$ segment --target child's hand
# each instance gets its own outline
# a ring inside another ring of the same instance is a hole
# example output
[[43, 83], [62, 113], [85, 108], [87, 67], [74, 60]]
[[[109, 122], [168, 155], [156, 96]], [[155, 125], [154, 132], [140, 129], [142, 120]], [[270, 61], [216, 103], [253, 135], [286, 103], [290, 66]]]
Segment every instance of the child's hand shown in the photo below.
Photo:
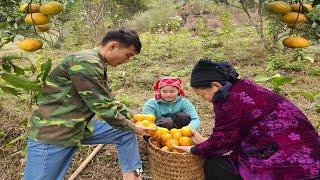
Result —
[[192, 130], [193, 136], [191, 138], [194, 144], [196, 145], [201, 143], [207, 140], [209, 138], [203, 138], [205, 137], [201, 136], [201, 134], [196, 131]]
[[175, 147], [175, 149], [190, 153], [191, 152], [191, 148], [194, 146], [178, 146], [173, 144], [174, 145], [172, 145], [174, 149]]

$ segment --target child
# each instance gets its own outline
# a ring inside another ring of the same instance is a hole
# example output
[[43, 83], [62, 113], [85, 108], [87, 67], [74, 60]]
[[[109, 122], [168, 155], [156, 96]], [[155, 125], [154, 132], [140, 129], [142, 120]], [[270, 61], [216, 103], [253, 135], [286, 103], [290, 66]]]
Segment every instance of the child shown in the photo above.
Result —
[[188, 126], [194, 130], [196, 130], [199, 128], [200, 122], [198, 115], [194, 107], [190, 101], [184, 97], [184, 92], [182, 84], [180, 78], [176, 77], [164, 77], [156, 81], [153, 86], [153, 89], [155, 93], [155, 97], [147, 100], [143, 107], [143, 114], [154, 114], [157, 119], [155, 124], [161, 127], [165, 127], [169, 129], [175, 128], [179, 129], [184, 126]]
[[[248, 80], [241, 80], [237, 79], [238, 74], [232, 66], [224, 62], [214, 62], [210, 60], [204, 59], [198, 62], [193, 69], [191, 77], [191, 86], [195, 92], [205, 100], [213, 103], [215, 115], [215, 126], [212, 133], [209, 138], [204, 138], [198, 133], [194, 131], [193, 139], [195, 146], [181, 147], [183, 146], [175, 146], [175, 148], [193, 153], [206, 158], [204, 167], [206, 179], [243, 179], [247, 180], [256, 179], [300, 179], [319, 178], [320, 172], [320, 141], [318, 134], [305, 115], [290, 101], [279, 95]], [[230, 158], [224, 154], [231, 152]]]

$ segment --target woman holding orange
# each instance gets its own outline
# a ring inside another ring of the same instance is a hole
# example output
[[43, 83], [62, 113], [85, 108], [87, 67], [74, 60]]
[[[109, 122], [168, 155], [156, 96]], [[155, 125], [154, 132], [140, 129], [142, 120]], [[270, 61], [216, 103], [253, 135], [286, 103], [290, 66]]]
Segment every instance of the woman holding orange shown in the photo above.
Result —
[[193, 139], [195, 146], [181, 147], [183, 146], [173, 146], [177, 149], [183, 150], [201, 156], [205, 159], [204, 169], [206, 179], [243, 179], [247, 180], [262, 179], [315, 179], [320, 177], [320, 139], [318, 134], [305, 115], [290, 101], [279, 95], [248, 80], [241, 80], [237, 78], [238, 74], [232, 66], [225, 62], [214, 62], [208, 59], [201, 59], [195, 66], [192, 71], [190, 84], [195, 92], [202, 97], [205, 101], [212, 102], [214, 108], [215, 118], [215, 126], [212, 133], [209, 138], [204, 138], [198, 133], [194, 131]]

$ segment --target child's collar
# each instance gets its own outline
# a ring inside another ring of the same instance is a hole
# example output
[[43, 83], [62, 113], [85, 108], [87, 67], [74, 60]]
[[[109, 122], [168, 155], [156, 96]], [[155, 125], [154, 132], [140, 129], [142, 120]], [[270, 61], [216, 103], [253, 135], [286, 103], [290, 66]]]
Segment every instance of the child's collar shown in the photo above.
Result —
[[157, 101], [160, 103], [171, 104], [175, 103], [182, 98], [181, 96], [177, 96], [175, 100], [173, 102], [169, 102], [162, 99], [162, 98]]

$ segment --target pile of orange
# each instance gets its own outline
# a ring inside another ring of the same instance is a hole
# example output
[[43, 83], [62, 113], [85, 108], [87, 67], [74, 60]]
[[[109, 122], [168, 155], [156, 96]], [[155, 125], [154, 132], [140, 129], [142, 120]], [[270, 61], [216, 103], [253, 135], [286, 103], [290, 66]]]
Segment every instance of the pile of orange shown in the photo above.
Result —
[[[313, 10], [313, 8], [311, 4], [306, 3], [302, 4], [302, 3], [290, 4], [286, 2], [280, 1], [276, 1], [268, 3], [266, 7], [269, 12], [273, 14], [278, 14], [281, 21], [287, 25], [288, 27], [293, 28], [297, 30], [302, 31], [305, 29], [307, 18], [305, 14]], [[293, 37], [288, 37], [283, 40], [282, 43], [285, 47], [292, 48], [303, 48], [308, 46], [309, 44], [309, 40], [299, 36], [291, 36]]]
[[154, 123], [154, 122], [156, 119], [155, 115], [151, 114], [135, 114], [132, 119], [133, 122], [137, 125], [139, 125], [152, 128], [153, 129], [155, 130], [148, 130], [147, 132], [150, 134], [152, 134], [158, 130], [158, 128]]
[[191, 130], [188, 126], [186, 126], [179, 129], [174, 128], [169, 131], [167, 128], [164, 128], [158, 127], [158, 130], [152, 134], [151, 135], [152, 137], [151, 142], [155, 147], [159, 148], [163, 151], [170, 152], [177, 152], [181, 153], [181, 152], [173, 148], [173, 145], [184, 146], [190, 146], [194, 143], [192, 143], [191, 136], [193, 136], [193, 134]]
[[172, 145], [186, 146], [190, 146], [193, 144], [191, 138], [193, 135], [191, 128], [187, 126], [183, 127], [180, 129], [173, 128], [170, 131], [166, 128], [156, 126], [154, 123], [156, 120], [156, 116], [152, 114], [135, 114], [132, 119], [133, 122], [137, 125], [139, 125], [152, 128], [153, 130], [146, 131], [152, 136], [151, 142], [154, 146], [162, 150], [162, 151], [171, 152], [180, 152], [172, 147], [174, 146]]
[[[56, 15], [62, 12], [63, 8], [62, 4], [56, 1], [50, 1], [41, 5], [36, 3], [27, 3], [21, 4], [19, 10], [20, 12], [25, 13], [25, 17], [24, 21], [25, 23], [35, 27], [37, 32], [45, 32], [49, 30], [50, 28], [49, 21], [51, 16]], [[20, 49], [27, 51], [35, 51], [42, 48], [43, 44], [42, 41], [34, 38], [27, 38], [22, 41], [20, 41], [18, 45]]]

